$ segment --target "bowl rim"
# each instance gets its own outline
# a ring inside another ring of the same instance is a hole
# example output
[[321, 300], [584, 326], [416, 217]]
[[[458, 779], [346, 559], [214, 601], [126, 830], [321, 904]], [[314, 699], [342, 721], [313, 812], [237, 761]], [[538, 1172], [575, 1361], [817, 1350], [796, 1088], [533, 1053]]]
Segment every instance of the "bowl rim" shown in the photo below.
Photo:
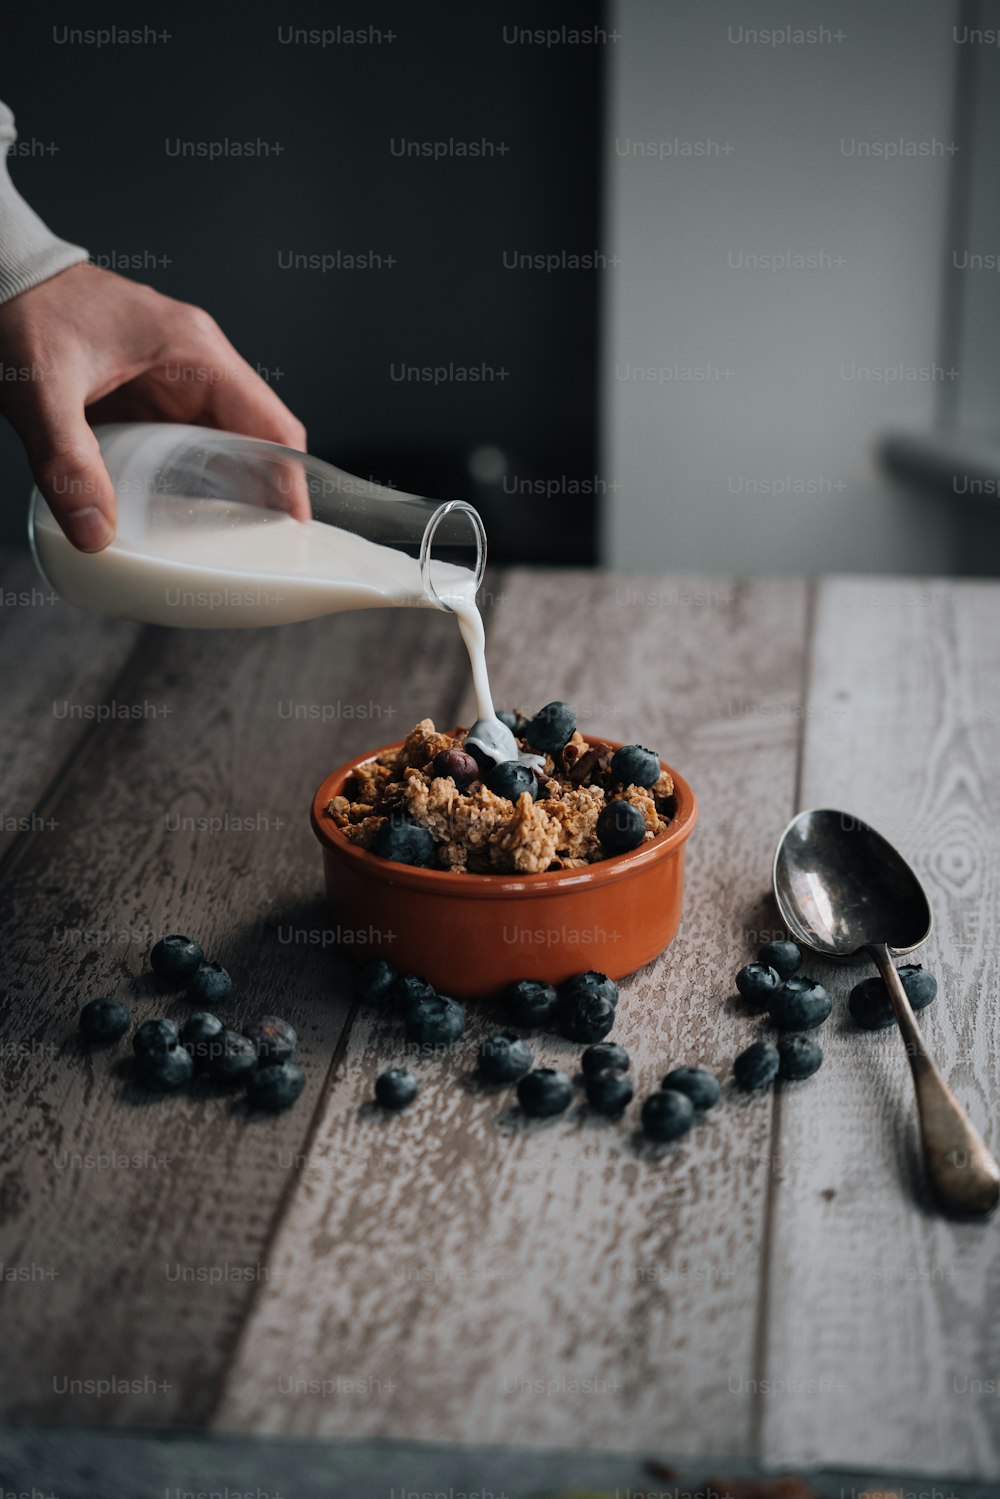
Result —
[[[698, 820], [698, 806], [690, 783], [664, 760], [659, 763], [673, 777], [676, 812], [668, 828], [635, 850], [615, 855], [585, 867], [521, 875], [501, 874], [475, 874], [423, 868], [386, 860], [348, 841], [325, 817], [325, 807], [335, 793], [330, 789], [338, 782], [342, 784], [357, 767], [402, 744], [402, 739], [349, 758], [326, 776], [315, 793], [311, 805], [311, 826], [322, 847], [360, 874], [365, 872], [388, 885], [474, 899], [553, 895], [575, 889], [604, 885], [640, 874], [683, 846]], [[596, 735], [582, 734], [588, 744], [604, 743], [617, 750], [622, 743]]]

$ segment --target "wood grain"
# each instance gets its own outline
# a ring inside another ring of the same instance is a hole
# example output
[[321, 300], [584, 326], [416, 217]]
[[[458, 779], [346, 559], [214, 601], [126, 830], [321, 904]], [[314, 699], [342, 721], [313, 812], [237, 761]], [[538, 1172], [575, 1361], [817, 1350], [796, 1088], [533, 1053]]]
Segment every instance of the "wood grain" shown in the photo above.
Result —
[[26, 832], [53, 831], [45, 825], [50, 814], [43, 804], [47, 789], [62, 767], [82, 754], [100, 709], [110, 713], [114, 681], [134, 648], [141, 632], [136, 624], [90, 616], [60, 601], [43, 582], [27, 553], [6, 548], [0, 554], [0, 693], [4, 731], [0, 738], [0, 784], [3, 788], [0, 810], [0, 856]]
[[[757, 1427], [756, 1403], [731, 1393], [730, 1376], [750, 1379], [756, 1365], [763, 1232], [771, 1174], [770, 1099], [728, 1101], [673, 1150], [637, 1145], [632, 1125], [593, 1121], [580, 1110], [546, 1125], [525, 1125], [511, 1108], [511, 1092], [483, 1091], [470, 1076], [476, 1040], [496, 1024], [488, 1015], [475, 1015], [470, 1034], [446, 1060], [416, 1057], [422, 1095], [402, 1118], [381, 1118], [368, 1103], [376, 1071], [408, 1055], [393, 1023], [363, 1014], [354, 1025], [269, 1262], [278, 1280], [261, 1286], [213, 1421], [218, 1427], [289, 1433], [707, 1453], [753, 1450]], [[663, 958], [624, 984], [615, 1036], [632, 1050], [639, 1095], [648, 1094], [671, 1064], [698, 1061], [724, 1073], [755, 1030], [732, 998], [732, 979], [765, 919], [770, 845], [793, 805], [807, 616], [804, 585], [636, 579], [626, 584], [598, 575], [519, 572], [507, 577], [490, 633], [490, 658], [499, 704], [563, 697], [577, 704], [584, 728], [653, 744], [691, 778], [702, 818], [690, 847], [686, 914], [679, 939]], [[579, 1048], [539, 1036], [538, 1059], [573, 1066]]]
[[[406, 615], [371, 612], [279, 630], [212, 632], [150, 631], [113, 688], [120, 702], [147, 705], [142, 717], [99, 724], [84, 755], [51, 797], [57, 829], [29, 836], [0, 895], [5, 961], [10, 974], [1, 1055], [5, 1123], [0, 1146], [0, 1258], [14, 1274], [2, 1282], [5, 1355], [0, 1373], [0, 1403], [8, 1416], [88, 1423], [198, 1424], [205, 1416], [250, 1299], [270, 1270], [266, 1249], [282, 1202], [299, 1172], [312, 1116], [349, 1011], [346, 959], [319, 944], [327, 919], [320, 905], [321, 862], [307, 819], [312, 792], [331, 766], [429, 709], [450, 716], [467, 666], [453, 621], [408, 610]], [[105, 991], [130, 996], [138, 1019], [189, 1009], [179, 996], [159, 994], [144, 973], [151, 940], [175, 929], [190, 930], [236, 977], [235, 1020], [263, 1010], [285, 1014], [299, 1030], [308, 1090], [299, 1105], [283, 1117], [248, 1121], [240, 1104], [209, 1090], [183, 1098], [149, 1098], [118, 1073], [128, 1042], [110, 1053], [80, 1051], [73, 1037], [80, 1003]], [[65, 1382], [110, 1378], [136, 1382], [107, 1396]]]
[[[835, 1013], [826, 1028], [824, 1069], [811, 1083], [781, 1096], [778, 1140], [787, 1162], [776, 1192], [765, 1376], [776, 1386], [766, 1401], [763, 1455], [773, 1461], [908, 1465], [914, 1470], [996, 1478], [1000, 1471], [1000, 1401], [997, 1397], [997, 1352], [1000, 1342], [1000, 1221], [985, 1225], [948, 1223], [929, 1208], [920, 1179], [912, 1083], [898, 1031], [864, 1034], [853, 1027], [845, 1009], [849, 988], [868, 970], [814, 965], [835, 998]], [[995, 1152], [999, 1149], [1000, 1049], [996, 1016], [1000, 1007], [1000, 591], [993, 585], [846, 578], [821, 585], [803, 763], [802, 806], [838, 806], [877, 827], [912, 861], [928, 892], [935, 921], [933, 937], [915, 957], [939, 977], [939, 999], [919, 1017], [931, 1054]]]

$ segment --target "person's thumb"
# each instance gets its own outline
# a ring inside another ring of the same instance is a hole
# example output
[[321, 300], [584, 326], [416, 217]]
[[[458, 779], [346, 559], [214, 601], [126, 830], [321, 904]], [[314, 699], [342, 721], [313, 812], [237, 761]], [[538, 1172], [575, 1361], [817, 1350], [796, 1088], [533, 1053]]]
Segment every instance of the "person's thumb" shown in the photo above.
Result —
[[8, 413], [23, 442], [38, 487], [69, 540], [81, 551], [96, 552], [107, 546], [115, 534], [115, 493], [95, 436], [85, 418], [83, 405], [70, 397], [62, 403], [45, 401]]

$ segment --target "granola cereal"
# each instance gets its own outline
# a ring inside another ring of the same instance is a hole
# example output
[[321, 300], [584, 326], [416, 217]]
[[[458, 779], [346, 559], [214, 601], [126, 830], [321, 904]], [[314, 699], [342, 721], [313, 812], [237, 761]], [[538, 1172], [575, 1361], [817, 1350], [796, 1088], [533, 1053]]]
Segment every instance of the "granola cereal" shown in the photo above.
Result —
[[[651, 787], [624, 783], [612, 774], [612, 747], [600, 742], [590, 746], [577, 730], [557, 755], [546, 754], [538, 772], [538, 801], [525, 791], [513, 802], [493, 792], [479, 779], [459, 789], [451, 775], [434, 775], [434, 759], [442, 751], [463, 746], [465, 730], [453, 735], [437, 731], [431, 719], [424, 719], [411, 730], [402, 745], [356, 767], [344, 794], [330, 800], [325, 813], [348, 840], [366, 848], [391, 814], [403, 813], [430, 832], [435, 850], [430, 867], [469, 873], [528, 873], [584, 867], [608, 856], [598, 836], [598, 819], [609, 801], [625, 801], [639, 810], [645, 823], [645, 842], [665, 831], [673, 814], [673, 781], [665, 770]], [[531, 749], [527, 739], [520, 739], [521, 747]]]

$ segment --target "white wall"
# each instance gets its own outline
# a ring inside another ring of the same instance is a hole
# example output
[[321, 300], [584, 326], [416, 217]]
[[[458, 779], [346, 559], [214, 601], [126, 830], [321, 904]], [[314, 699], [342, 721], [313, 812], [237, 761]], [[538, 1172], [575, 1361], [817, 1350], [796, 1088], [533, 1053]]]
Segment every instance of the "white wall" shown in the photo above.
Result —
[[[873, 438], [887, 427], [931, 425], [935, 380], [851, 379], [853, 367], [926, 369], [936, 362], [949, 154], [885, 159], [849, 155], [852, 141], [950, 144], [955, 5], [925, 0], [890, 6], [847, 0], [831, 5], [613, 0], [607, 140], [606, 248], [622, 262], [607, 271], [603, 341], [603, 473], [608, 481], [603, 560], [620, 567], [738, 569], [754, 572], [854, 570], [948, 570], [952, 546], [948, 508], [921, 503], [879, 481], [870, 457]], [[845, 36], [820, 43], [774, 47], [729, 41], [729, 28], [824, 27]], [[732, 267], [730, 258], [783, 252], [821, 257], [820, 268], [771, 271]], [[718, 155], [634, 155], [630, 142], [717, 142]], [[807, 493], [746, 493], [748, 485], [778, 486], [788, 479]], [[676, 368], [708, 370], [708, 379], [669, 378]], [[667, 370], [662, 382], [636, 379], [635, 369]]]

